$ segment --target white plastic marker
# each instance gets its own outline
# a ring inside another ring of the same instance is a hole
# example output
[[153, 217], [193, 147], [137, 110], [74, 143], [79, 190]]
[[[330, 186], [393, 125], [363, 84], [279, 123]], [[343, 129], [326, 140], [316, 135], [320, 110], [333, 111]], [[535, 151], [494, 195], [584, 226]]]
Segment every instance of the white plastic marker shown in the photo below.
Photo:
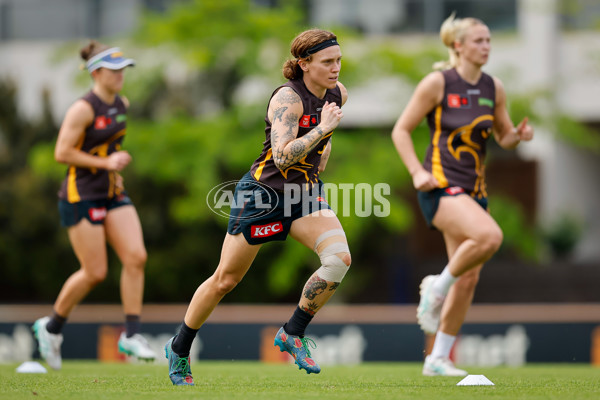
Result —
[[467, 375], [464, 379], [457, 383], [457, 386], [470, 386], [491, 385], [496, 385], [483, 375]]
[[47, 371], [39, 362], [33, 361], [27, 361], [23, 363], [18, 367], [17, 366], [16, 372], [21, 373], [47, 373]]

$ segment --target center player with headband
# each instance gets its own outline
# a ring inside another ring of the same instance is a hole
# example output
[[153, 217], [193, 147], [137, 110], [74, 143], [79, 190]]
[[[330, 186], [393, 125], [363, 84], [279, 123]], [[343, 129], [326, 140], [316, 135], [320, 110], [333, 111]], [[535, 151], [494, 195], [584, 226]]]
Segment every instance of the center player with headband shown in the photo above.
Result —
[[[314, 342], [304, 336], [306, 328], [316, 313], [332, 296], [351, 265], [351, 257], [344, 231], [337, 217], [324, 199], [319, 173], [324, 170], [331, 150], [331, 136], [343, 116], [341, 109], [347, 98], [347, 90], [338, 80], [342, 55], [336, 36], [330, 32], [318, 29], [311, 29], [299, 34], [290, 45], [293, 59], [286, 61], [283, 67], [283, 74], [288, 81], [274, 91], [269, 102], [265, 120], [265, 138], [262, 152], [236, 186], [235, 199], [244, 198], [243, 204], [236, 204], [231, 210], [228, 229], [222, 248], [220, 261], [214, 274], [198, 287], [190, 303], [178, 333], [166, 343], [165, 349], [169, 364], [169, 375], [174, 385], [194, 385], [189, 362], [190, 349], [197, 332], [223, 297], [242, 280], [263, 244], [275, 240], [284, 241], [288, 235], [317, 253], [322, 264], [303, 286], [299, 303], [288, 322], [284, 324], [275, 336], [274, 344], [294, 357], [296, 364], [308, 373], [320, 373], [320, 366], [312, 359], [309, 348]], [[290, 186], [303, 191], [303, 201], [287, 205], [285, 192]], [[239, 332], [239, 341], [248, 341], [244, 332]], [[270, 209], [265, 213], [265, 204]], [[251, 196], [240, 196], [248, 192]]]

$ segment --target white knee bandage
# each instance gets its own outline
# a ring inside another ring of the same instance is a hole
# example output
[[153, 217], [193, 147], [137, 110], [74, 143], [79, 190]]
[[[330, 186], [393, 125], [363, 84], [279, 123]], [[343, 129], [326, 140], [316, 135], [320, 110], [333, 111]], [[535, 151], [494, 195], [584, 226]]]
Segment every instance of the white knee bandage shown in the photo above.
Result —
[[316, 271], [318, 276], [323, 279], [330, 282], [341, 282], [350, 267], [337, 255], [341, 253], [350, 254], [344, 231], [340, 229], [335, 229], [323, 233], [316, 241], [314, 250], [319, 256], [321, 260], [322, 266]]

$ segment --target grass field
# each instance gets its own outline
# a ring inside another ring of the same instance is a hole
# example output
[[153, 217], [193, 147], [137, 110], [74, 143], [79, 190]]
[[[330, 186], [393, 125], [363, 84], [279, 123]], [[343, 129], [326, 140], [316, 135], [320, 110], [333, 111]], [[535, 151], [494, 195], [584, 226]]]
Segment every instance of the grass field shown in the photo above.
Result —
[[60, 372], [50, 370], [45, 374], [16, 374], [17, 364], [0, 365], [0, 400], [39, 399], [83, 400], [142, 399], [311, 399], [461, 399], [600, 399], [600, 369], [580, 364], [533, 364], [520, 368], [476, 368], [469, 370], [473, 374], [484, 374], [496, 386], [455, 386], [462, 378], [444, 377], [422, 377], [420, 363], [367, 363], [350, 367], [325, 367], [320, 375], [308, 375], [291, 365], [266, 364], [255, 362], [200, 362], [192, 364], [196, 387], [175, 387], [171, 385], [165, 365], [132, 364], [111, 364], [86, 361], [67, 361]]

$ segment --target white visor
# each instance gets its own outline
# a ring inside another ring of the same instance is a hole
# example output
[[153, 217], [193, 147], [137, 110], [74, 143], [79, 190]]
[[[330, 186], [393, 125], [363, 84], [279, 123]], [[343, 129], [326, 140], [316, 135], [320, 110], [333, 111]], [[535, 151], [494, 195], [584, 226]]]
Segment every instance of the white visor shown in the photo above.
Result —
[[91, 72], [100, 68], [105, 68], [113, 70], [118, 70], [124, 68], [128, 66], [134, 66], [136, 62], [132, 59], [124, 58], [122, 53], [120, 49], [115, 47], [106, 50], [94, 56], [86, 62], [86, 67], [90, 73]]

